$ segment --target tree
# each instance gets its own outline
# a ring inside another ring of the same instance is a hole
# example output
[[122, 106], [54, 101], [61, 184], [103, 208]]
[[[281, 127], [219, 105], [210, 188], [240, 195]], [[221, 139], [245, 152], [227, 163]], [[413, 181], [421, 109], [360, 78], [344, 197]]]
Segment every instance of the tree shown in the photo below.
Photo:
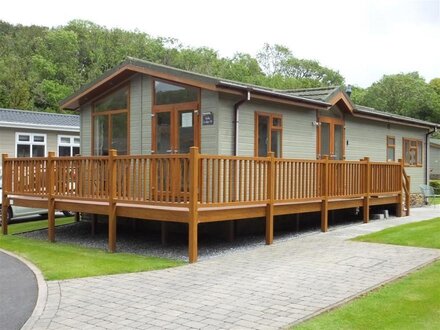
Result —
[[206, 47], [190, 47], [182, 45], [176, 38], [154, 38], [145, 33], [118, 29], [109, 29], [89, 21], [73, 20], [66, 25], [50, 29], [43, 26], [31, 26], [13, 25], [0, 20], [0, 107], [6, 107], [50, 111], [60, 111], [58, 104], [61, 99], [120, 63], [129, 56], [217, 77], [274, 88], [283, 89], [337, 85], [342, 83], [343, 79], [338, 72], [322, 66], [316, 61], [295, 58], [290, 49], [281, 45], [265, 45], [256, 58], [248, 54], [238, 53], [231, 58], [220, 56], [216, 50]]
[[369, 88], [367, 88], [362, 100], [363, 105], [369, 106], [384, 111], [425, 120], [437, 122], [440, 120], [440, 97], [428, 83], [416, 72], [406, 74], [402, 73], [393, 75], [384, 75], [381, 80], [372, 84]]
[[[336, 71], [320, 65], [319, 61], [313, 60], [301, 59], [294, 57], [290, 49], [284, 46], [276, 44], [272, 46], [266, 43], [257, 55], [257, 59], [265, 74], [270, 77], [274, 77], [274, 82], [269, 82], [269, 86], [280, 85], [291, 86], [286, 88], [306, 87], [339, 86], [344, 83], [344, 78]], [[286, 80], [283, 82], [279, 81], [284, 77]]]

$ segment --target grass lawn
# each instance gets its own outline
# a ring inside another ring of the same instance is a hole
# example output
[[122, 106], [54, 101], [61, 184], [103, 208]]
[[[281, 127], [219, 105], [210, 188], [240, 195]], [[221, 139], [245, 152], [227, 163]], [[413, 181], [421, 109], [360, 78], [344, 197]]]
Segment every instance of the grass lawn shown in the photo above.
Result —
[[[22, 233], [32, 231], [38, 230], [45, 229], [48, 227], [48, 220], [42, 220], [38, 221], [31, 221], [19, 223], [13, 223], [8, 226], [8, 233], [13, 235], [14, 234]], [[55, 225], [57, 226], [69, 224], [75, 222], [74, 217], [63, 217], [59, 218], [55, 218]]]
[[[440, 329], [440, 287], [439, 283], [440, 271], [440, 260], [433, 264], [392, 283], [387, 285], [337, 309], [321, 315], [294, 328], [296, 329], [404, 329]], [[357, 241], [384, 243], [425, 247], [440, 248], [439, 236], [440, 230], [440, 218], [399, 226], [356, 238]]]
[[[85, 248], [70, 244], [54, 243], [17, 236], [11, 235], [0, 236], [0, 248], [13, 252], [29, 260], [37, 266], [42, 272], [46, 280], [57, 280], [102, 275], [147, 271], [167, 268], [181, 265], [185, 262], [161, 258], [140, 256], [139, 255], [123, 253], [108, 253], [99, 249]], [[12, 224], [8, 226], [10, 234], [38, 229], [47, 228], [47, 220], [26, 223]], [[56, 220], [57, 225], [68, 222], [70, 218], [60, 218]]]
[[420, 222], [407, 224], [396, 227], [390, 228], [374, 233], [358, 237], [353, 240], [357, 241], [381, 243], [400, 245], [411, 246], [434, 248], [440, 249], [440, 218], [433, 219]]

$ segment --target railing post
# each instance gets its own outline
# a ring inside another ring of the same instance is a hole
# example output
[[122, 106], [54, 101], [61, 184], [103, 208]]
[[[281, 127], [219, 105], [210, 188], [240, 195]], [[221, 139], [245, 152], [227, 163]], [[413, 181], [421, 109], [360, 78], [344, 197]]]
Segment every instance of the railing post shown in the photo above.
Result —
[[398, 161], [400, 165], [400, 193], [398, 197], [398, 202], [396, 212], [396, 216], [398, 217], [402, 217], [403, 213], [403, 204], [404, 184], [404, 163], [403, 159], [398, 159]]
[[199, 151], [197, 147], [190, 147], [190, 161], [189, 168], [190, 172], [189, 195], [189, 202], [188, 225], [188, 250], [189, 262], [192, 263], [196, 262], [198, 257], [198, 197], [199, 169]]
[[54, 196], [55, 174], [55, 169], [54, 162], [53, 158], [55, 157], [55, 152], [49, 152], [48, 154], [46, 170], [47, 180], [47, 185], [46, 187], [48, 203], [48, 240], [51, 242], [55, 242], [55, 201]]
[[108, 162], [109, 174], [109, 188], [108, 204], [109, 202], [108, 211], [108, 249], [111, 253], [116, 251], [116, 234], [117, 230], [116, 207], [116, 188], [117, 178], [116, 163], [114, 158], [117, 156], [117, 151], [112, 148], [109, 152]]
[[410, 206], [411, 186], [411, 177], [409, 176], [407, 176], [407, 190], [408, 192], [405, 197], [406, 215], [407, 216], [411, 215], [410, 214]]
[[268, 203], [266, 207], [266, 227], [265, 240], [267, 245], [273, 244], [274, 220], [274, 213], [275, 191], [275, 161], [274, 152], [268, 152], [268, 161], [269, 161], [268, 165], [267, 186], [267, 193]]
[[11, 171], [8, 171], [8, 165], [5, 164], [7, 164], [8, 154], [2, 154], [2, 190], [2, 234], [7, 236], [8, 232], [8, 215], [7, 215], [10, 202], [9, 201], [8, 193], [11, 188], [10, 187], [10, 182], [12, 182]]
[[370, 158], [368, 157], [364, 157], [365, 165], [366, 163], [365, 176], [365, 194], [363, 202], [363, 220], [364, 224], [369, 222], [370, 213], [369, 215], [370, 201], [370, 194], [371, 174], [371, 169]]
[[321, 231], [324, 232], [328, 231], [328, 207], [329, 185], [329, 160], [328, 156], [323, 157], [324, 161], [324, 165], [323, 182], [322, 189], [323, 187], [323, 192], [321, 210]]

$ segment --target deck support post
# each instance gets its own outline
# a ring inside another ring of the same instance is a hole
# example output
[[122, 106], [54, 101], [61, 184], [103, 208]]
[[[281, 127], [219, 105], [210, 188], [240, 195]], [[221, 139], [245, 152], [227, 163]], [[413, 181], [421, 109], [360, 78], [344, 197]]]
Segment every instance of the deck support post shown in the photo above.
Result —
[[371, 173], [371, 169], [370, 158], [368, 157], [364, 157], [363, 161], [364, 161], [366, 165], [365, 170], [365, 194], [363, 202], [363, 220], [364, 224], [369, 222], [370, 214], [369, 210], [370, 206], [370, 191]]
[[93, 214], [92, 216], [91, 223], [91, 235], [94, 236], [95, 236], [97, 232], [97, 228], [98, 216], [97, 214]]
[[199, 151], [197, 147], [190, 147], [190, 153], [189, 168], [190, 172], [189, 197], [188, 227], [188, 252], [189, 262], [192, 263], [196, 262], [198, 257], [198, 194], [199, 172]]
[[8, 159], [8, 154], [2, 154], [2, 172], [3, 170], [2, 177], [3, 183], [2, 192], [2, 234], [7, 236], [8, 232], [8, 218], [7, 214], [10, 202], [9, 199], [8, 194], [9, 189], [10, 191], [10, 183], [12, 179], [11, 174], [10, 176], [10, 171], [8, 171], [9, 165], [6, 165], [7, 157]]
[[117, 151], [112, 148], [109, 152], [109, 156], [108, 160], [109, 162], [108, 166], [109, 170], [109, 197], [108, 220], [108, 250], [112, 253], [116, 251], [116, 236], [117, 228], [116, 205], [116, 184], [117, 180], [116, 163], [114, 158], [117, 156]]
[[322, 186], [323, 192], [323, 198], [321, 208], [321, 231], [323, 232], [327, 232], [328, 230], [328, 206], [329, 184], [329, 161], [328, 156], [323, 157], [324, 161], [323, 166], [324, 167], [323, 172], [324, 172], [322, 178], [323, 182]]
[[265, 240], [267, 246], [273, 243], [274, 223], [274, 212], [275, 190], [275, 163], [274, 152], [269, 152], [268, 155], [269, 161], [268, 166], [267, 189], [267, 193], [268, 203], [266, 207], [266, 227]]
[[79, 222], [80, 220], [80, 213], [79, 212], [75, 212], [74, 218], [75, 222]]
[[235, 238], [235, 221], [231, 220], [232, 221], [227, 221], [227, 241], [229, 242], [233, 242]]
[[161, 223], [161, 243], [163, 246], [167, 245], [168, 241], [168, 226], [167, 222], [163, 221]]
[[55, 157], [55, 152], [49, 152], [48, 154], [46, 171], [47, 179], [47, 183], [48, 205], [48, 240], [51, 242], [55, 242], [55, 207], [54, 209], [55, 204], [54, 195], [55, 173], [55, 169], [54, 162], [53, 158]]

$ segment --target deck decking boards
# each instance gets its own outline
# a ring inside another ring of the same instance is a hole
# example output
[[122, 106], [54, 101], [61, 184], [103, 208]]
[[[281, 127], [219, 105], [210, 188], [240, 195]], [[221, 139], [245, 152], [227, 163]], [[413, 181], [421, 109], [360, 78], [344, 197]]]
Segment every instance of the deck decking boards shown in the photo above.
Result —
[[[34, 207], [49, 208], [49, 218], [57, 210], [109, 215], [109, 251], [116, 250], [116, 227], [117, 217], [125, 217], [159, 221], [188, 223], [189, 254], [191, 263], [197, 260], [198, 223], [258, 218], [266, 217], [266, 243], [271, 245], [273, 238], [274, 217], [280, 215], [321, 212], [321, 231], [328, 231], [328, 213], [333, 210], [362, 207], [365, 222], [369, 220], [369, 206], [391, 204], [397, 205], [397, 215], [402, 215], [403, 201], [409, 202], [409, 188], [410, 178], [405, 174], [402, 162], [390, 163], [370, 162], [367, 157], [359, 161], [307, 160], [274, 158], [273, 153], [267, 157], [242, 157], [202, 155], [197, 148], [193, 147], [190, 154], [119, 156], [112, 150], [110, 156], [90, 157], [55, 157], [51, 153], [49, 157], [33, 158], [9, 158], [3, 154], [3, 206], [7, 206], [12, 199], [16, 205]], [[7, 223], [3, 228], [3, 232], [7, 232]], [[3, 224], [7, 217], [3, 212]], [[409, 213], [409, 204], [406, 209]]]

